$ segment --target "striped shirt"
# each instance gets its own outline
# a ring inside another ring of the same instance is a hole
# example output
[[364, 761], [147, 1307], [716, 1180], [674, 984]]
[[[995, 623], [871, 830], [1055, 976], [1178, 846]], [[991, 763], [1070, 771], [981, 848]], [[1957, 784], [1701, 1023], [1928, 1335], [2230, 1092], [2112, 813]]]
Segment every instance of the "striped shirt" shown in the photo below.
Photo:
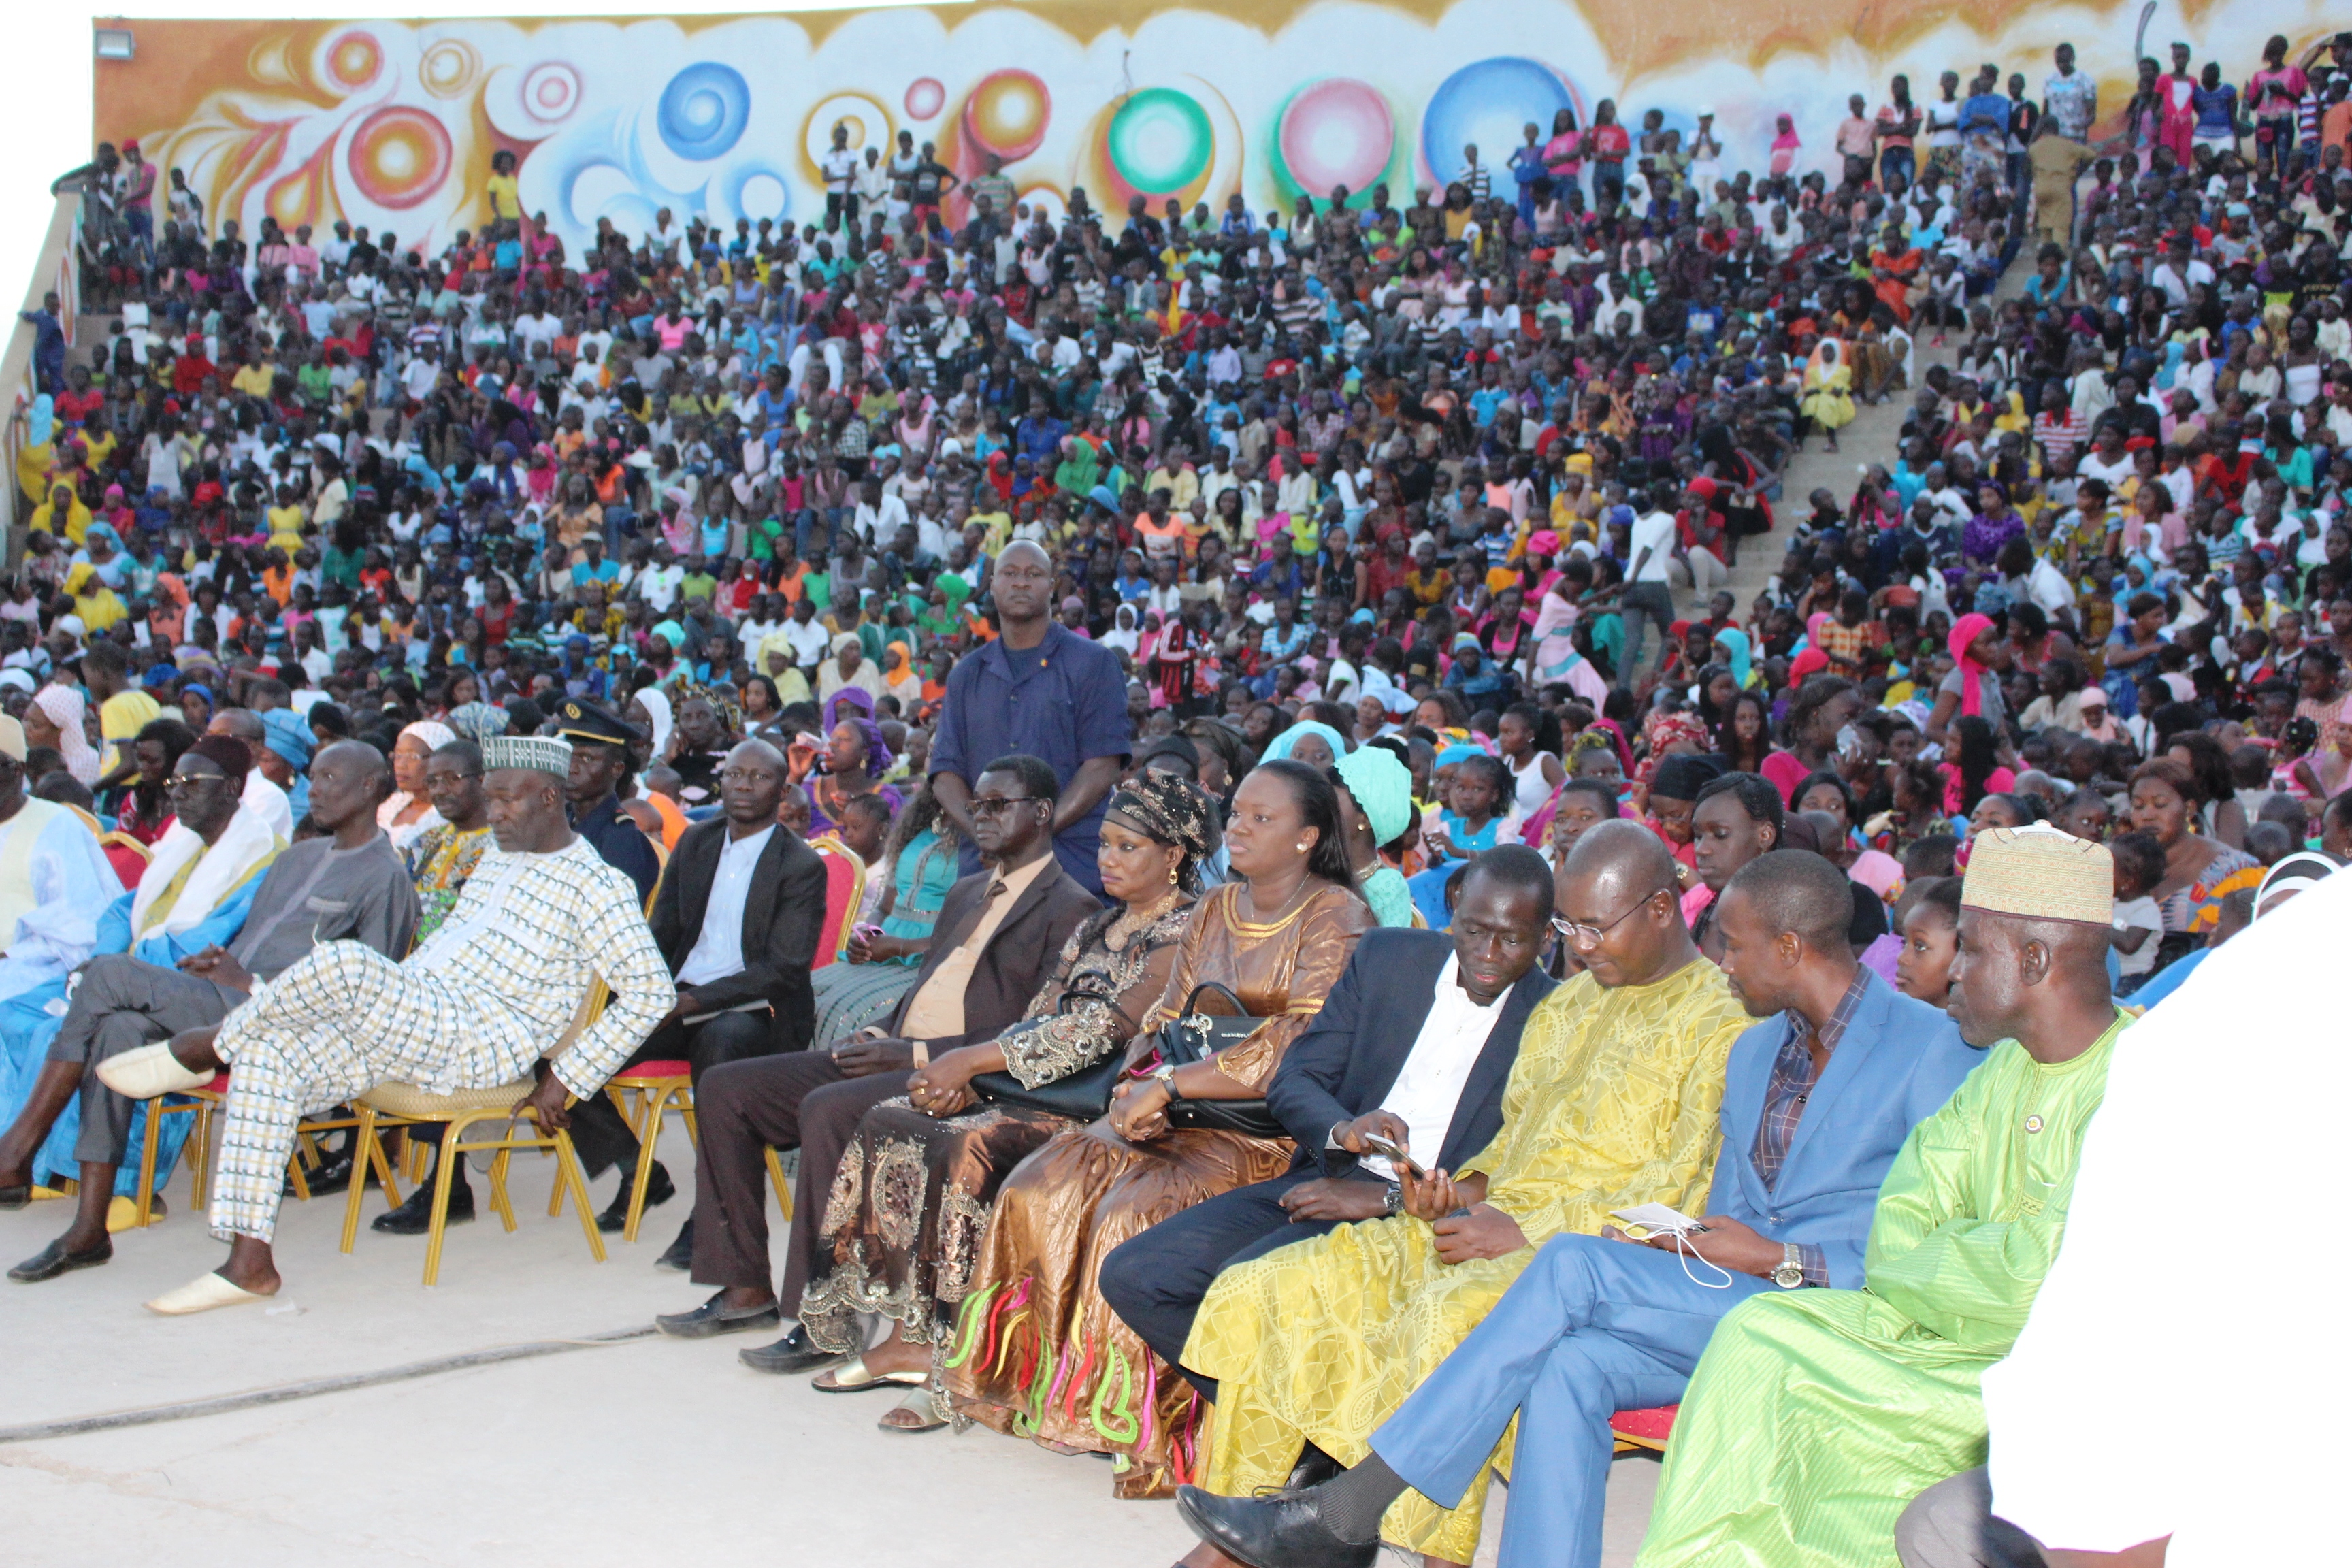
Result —
[[[1825, 1056], [1832, 1054], [1852, 1019], [1866, 987], [1870, 971], [1860, 968], [1830, 1016], [1818, 1031], [1801, 1012], [1792, 1007], [1784, 1013], [1789, 1033], [1773, 1063], [1751, 1156], [1758, 1176], [1768, 1192], [1776, 1185], [1817, 1078], [1811, 1047], [1817, 1035]], [[1817, 1244], [1799, 1243], [1806, 1284], [1826, 1287], [1830, 1282], [1824, 1254]]]

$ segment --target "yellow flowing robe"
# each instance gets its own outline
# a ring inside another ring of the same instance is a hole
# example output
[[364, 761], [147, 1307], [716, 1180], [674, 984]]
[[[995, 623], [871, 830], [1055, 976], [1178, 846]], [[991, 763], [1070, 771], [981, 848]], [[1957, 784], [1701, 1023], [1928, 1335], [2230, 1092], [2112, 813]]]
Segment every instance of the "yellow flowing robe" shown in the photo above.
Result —
[[[1695, 1214], [1707, 1194], [1719, 1141], [1718, 1114], [1728, 1048], [1751, 1021], [1732, 996], [1720, 970], [1702, 959], [1650, 986], [1603, 989], [1586, 973], [1562, 985], [1530, 1015], [1504, 1099], [1504, 1123], [1494, 1142], [1463, 1168], [1488, 1175], [1487, 1202], [1514, 1217], [1530, 1245], [1503, 1257], [1449, 1266], [1439, 1260], [1429, 1223], [1403, 1217], [1354, 1223], [1224, 1271], [1207, 1296], [1184, 1352], [1184, 1365], [1221, 1380], [1211, 1435], [1208, 1490], [1240, 1497], [1283, 1482], [1307, 1440], [1349, 1466], [1366, 1458], [1370, 1435], [1492, 1309], [1548, 1238], [1561, 1232], [1598, 1233], [1614, 1210], [1656, 1200]], [[1454, 1510], [1442, 1510], [1409, 1491], [1388, 1512], [1386, 1537], [1456, 1562], [1470, 1562], [1478, 1538], [1485, 1474]]]
[[1866, 1289], [1772, 1292], [1741, 1302], [1717, 1329], [1685, 1393], [1638, 1568], [1897, 1568], [1893, 1527], [1910, 1499], [1942, 1479], [1986, 1462], [1987, 1430], [1979, 1385], [1984, 1369], [2008, 1355], [2060, 1247], [2083, 1137], [2101, 1101], [2115, 1043], [2132, 1016], [2122, 1013], [2091, 1050], [2044, 1067], [2012, 1041], [1998, 1044], [1940, 1111], [1915, 1128], [1882, 1184], [1866, 1254]]

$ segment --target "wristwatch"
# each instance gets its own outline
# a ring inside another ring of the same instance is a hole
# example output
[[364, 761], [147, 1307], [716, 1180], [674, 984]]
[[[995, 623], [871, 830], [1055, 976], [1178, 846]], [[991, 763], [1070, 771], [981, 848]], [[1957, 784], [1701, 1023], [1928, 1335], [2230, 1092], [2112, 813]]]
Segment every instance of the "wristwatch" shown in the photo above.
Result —
[[1771, 1270], [1769, 1276], [1772, 1283], [1782, 1289], [1795, 1289], [1803, 1286], [1806, 1282], [1801, 1249], [1795, 1244], [1784, 1243], [1784, 1257], [1782, 1261]]
[[1393, 1216], [1402, 1212], [1402, 1194], [1399, 1184], [1391, 1183], [1386, 1185], [1382, 1201], [1383, 1212], [1386, 1216]]
[[1175, 1081], [1175, 1069], [1171, 1065], [1162, 1064], [1149, 1076], [1164, 1089], [1171, 1102], [1181, 1100], [1183, 1097]]

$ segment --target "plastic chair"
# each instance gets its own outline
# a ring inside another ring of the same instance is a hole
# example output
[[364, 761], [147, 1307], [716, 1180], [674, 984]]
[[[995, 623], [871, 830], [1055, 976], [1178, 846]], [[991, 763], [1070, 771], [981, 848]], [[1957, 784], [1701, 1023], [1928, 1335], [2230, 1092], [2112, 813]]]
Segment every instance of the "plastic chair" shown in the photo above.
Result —
[[664, 1113], [674, 1110], [683, 1116], [689, 1138], [698, 1140], [689, 1064], [682, 1059], [660, 1059], [643, 1062], [614, 1075], [605, 1085], [607, 1094], [640, 1143], [624, 1231], [624, 1241], [634, 1243], [637, 1238]]
[[[591, 1253], [599, 1263], [607, 1258], [589, 1201], [585, 1180], [567, 1131], [539, 1134], [535, 1125], [514, 1112], [518, 1102], [533, 1092], [536, 1084], [529, 1078], [504, 1086], [437, 1095], [406, 1084], [385, 1084], [368, 1090], [356, 1100], [359, 1148], [376, 1173], [391, 1207], [400, 1204], [393, 1170], [375, 1136], [379, 1129], [446, 1122], [436, 1169], [423, 1283], [436, 1285], [446, 1226], [447, 1208], [455, 1163], [472, 1151], [496, 1151], [489, 1173], [489, 1202], [510, 1234], [518, 1226], [505, 1184], [511, 1154], [521, 1148], [551, 1151], [559, 1166], [549, 1214], [559, 1214], [567, 1190], [573, 1197]], [[348, 1255], [353, 1249], [365, 1185], [362, 1171], [353, 1171], [340, 1249]], [[466, 1129], [488, 1121], [507, 1124], [499, 1137], [467, 1142]]]

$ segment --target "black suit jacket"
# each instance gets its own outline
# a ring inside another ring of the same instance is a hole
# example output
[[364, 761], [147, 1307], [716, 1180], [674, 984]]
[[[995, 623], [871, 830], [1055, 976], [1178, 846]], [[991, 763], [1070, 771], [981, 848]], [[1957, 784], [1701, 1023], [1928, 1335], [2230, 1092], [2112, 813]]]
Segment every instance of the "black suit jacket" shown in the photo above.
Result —
[[[1320, 1160], [1326, 1174], [1339, 1174], [1355, 1166], [1356, 1156], [1325, 1147], [1333, 1126], [1378, 1109], [1402, 1070], [1433, 1005], [1435, 984], [1454, 948], [1450, 935], [1389, 927], [1366, 932], [1315, 1020], [1286, 1051], [1267, 1092], [1268, 1106], [1297, 1141], [1294, 1171]], [[1467, 1079], [1443, 1142], [1433, 1153], [1424, 1146], [1412, 1151], [1418, 1163], [1454, 1171], [1491, 1142], [1502, 1124], [1502, 1098], [1527, 1018], [1557, 983], [1533, 967], [1509, 991]]]
[[[697, 1012], [724, 1010], [746, 1002], [765, 1001], [773, 1007], [772, 1041], [776, 1052], [806, 1049], [814, 1031], [814, 1014], [811, 971], [824, 919], [826, 872], [821, 857], [788, 827], [778, 826], [760, 854], [744, 906], [741, 942], [745, 968], [735, 975], [692, 987], [700, 1002]], [[728, 826], [724, 817], [693, 825], [682, 836], [660, 884], [650, 922], [652, 933], [673, 974], [682, 967], [700, 937]]]
[[[933, 1056], [971, 1042], [991, 1040], [1019, 1018], [1052, 973], [1068, 936], [1101, 905], [1087, 889], [1050, 859], [1045, 868], [1024, 889], [981, 952], [964, 990], [964, 1034], [930, 1040]], [[985, 868], [953, 884], [936, 919], [931, 943], [916, 983], [903, 994], [885, 1028], [896, 1037], [914, 999], [945, 957], [960, 944], [979, 921], [995, 871]]]

